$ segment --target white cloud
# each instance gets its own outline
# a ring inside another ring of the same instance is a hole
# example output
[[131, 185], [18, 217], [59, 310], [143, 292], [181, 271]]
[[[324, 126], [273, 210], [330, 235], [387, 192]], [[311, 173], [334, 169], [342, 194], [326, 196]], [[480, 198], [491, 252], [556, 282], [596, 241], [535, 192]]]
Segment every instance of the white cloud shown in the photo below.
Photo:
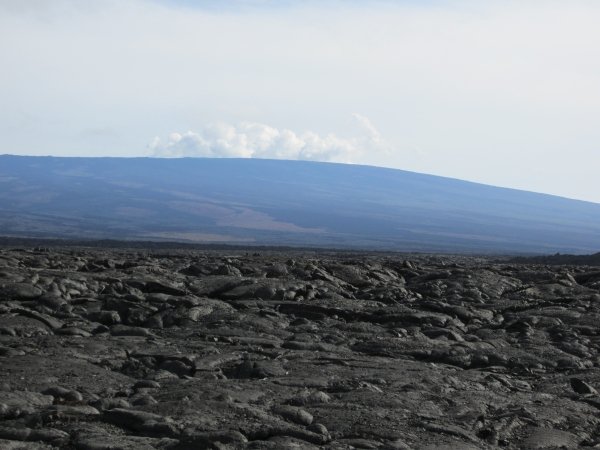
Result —
[[197, 131], [189, 131], [185, 133], [172, 132], [165, 141], [156, 136], [149, 146], [151, 156], [166, 157], [225, 157], [306, 160], [352, 163], [367, 162], [373, 158], [373, 153], [387, 153], [389, 146], [368, 118], [358, 114], [353, 114], [363, 132], [361, 137], [341, 138], [332, 133], [323, 136], [311, 131], [299, 133], [286, 129], [278, 129], [268, 125], [258, 123], [244, 122], [236, 126], [224, 123], [210, 124]]

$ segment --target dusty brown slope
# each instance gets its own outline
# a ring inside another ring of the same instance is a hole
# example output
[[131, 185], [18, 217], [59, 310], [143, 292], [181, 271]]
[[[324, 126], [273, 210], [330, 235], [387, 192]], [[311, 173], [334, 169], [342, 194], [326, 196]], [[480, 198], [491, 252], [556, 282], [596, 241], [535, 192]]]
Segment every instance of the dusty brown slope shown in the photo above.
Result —
[[62, 248], [49, 250], [0, 250], [0, 448], [152, 449], [247, 448], [259, 449], [352, 448], [420, 449], [565, 448], [597, 445], [600, 401], [594, 386], [599, 386], [600, 269], [587, 267], [506, 265], [476, 258], [317, 253], [161, 251]]

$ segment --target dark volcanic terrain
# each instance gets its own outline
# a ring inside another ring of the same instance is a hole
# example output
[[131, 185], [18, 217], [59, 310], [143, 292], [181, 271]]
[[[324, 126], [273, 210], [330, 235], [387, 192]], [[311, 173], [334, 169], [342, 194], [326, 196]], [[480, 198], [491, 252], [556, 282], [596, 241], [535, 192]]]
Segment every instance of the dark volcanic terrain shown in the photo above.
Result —
[[73, 158], [0, 156], [0, 234], [15, 237], [105, 239], [249, 245], [312, 247], [441, 253], [512, 254], [592, 253], [600, 249], [600, 204], [517, 190], [495, 187], [453, 179], [379, 167], [299, 161], [215, 158]]
[[314, 252], [162, 250], [58, 248], [0, 249], [0, 448], [5, 449], [307, 449], [564, 449], [600, 446], [600, 357], [600, 268], [590, 266], [538, 265], [472, 257]]

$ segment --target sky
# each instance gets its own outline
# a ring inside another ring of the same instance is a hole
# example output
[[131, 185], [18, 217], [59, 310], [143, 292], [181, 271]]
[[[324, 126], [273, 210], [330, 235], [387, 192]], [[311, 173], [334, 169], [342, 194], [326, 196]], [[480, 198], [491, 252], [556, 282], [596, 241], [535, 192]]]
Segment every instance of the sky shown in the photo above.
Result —
[[298, 159], [384, 166], [600, 202], [600, 2], [593, 0], [486, 0], [296, 0], [0, 0], [0, 154], [75, 156], [240, 157]]

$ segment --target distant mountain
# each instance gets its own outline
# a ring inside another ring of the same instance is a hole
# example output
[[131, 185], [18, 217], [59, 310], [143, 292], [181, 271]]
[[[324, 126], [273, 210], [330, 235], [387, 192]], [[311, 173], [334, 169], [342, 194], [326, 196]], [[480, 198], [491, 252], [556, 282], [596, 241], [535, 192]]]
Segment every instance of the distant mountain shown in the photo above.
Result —
[[398, 170], [365, 166], [295, 161], [240, 159], [71, 158], [0, 156], [0, 235], [12, 236], [142, 240], [169, 240], [195, 242], [359, 248], [386, 250], [505, 253], [593, 253], [600, 250], [600, 204], [580, 201]]

